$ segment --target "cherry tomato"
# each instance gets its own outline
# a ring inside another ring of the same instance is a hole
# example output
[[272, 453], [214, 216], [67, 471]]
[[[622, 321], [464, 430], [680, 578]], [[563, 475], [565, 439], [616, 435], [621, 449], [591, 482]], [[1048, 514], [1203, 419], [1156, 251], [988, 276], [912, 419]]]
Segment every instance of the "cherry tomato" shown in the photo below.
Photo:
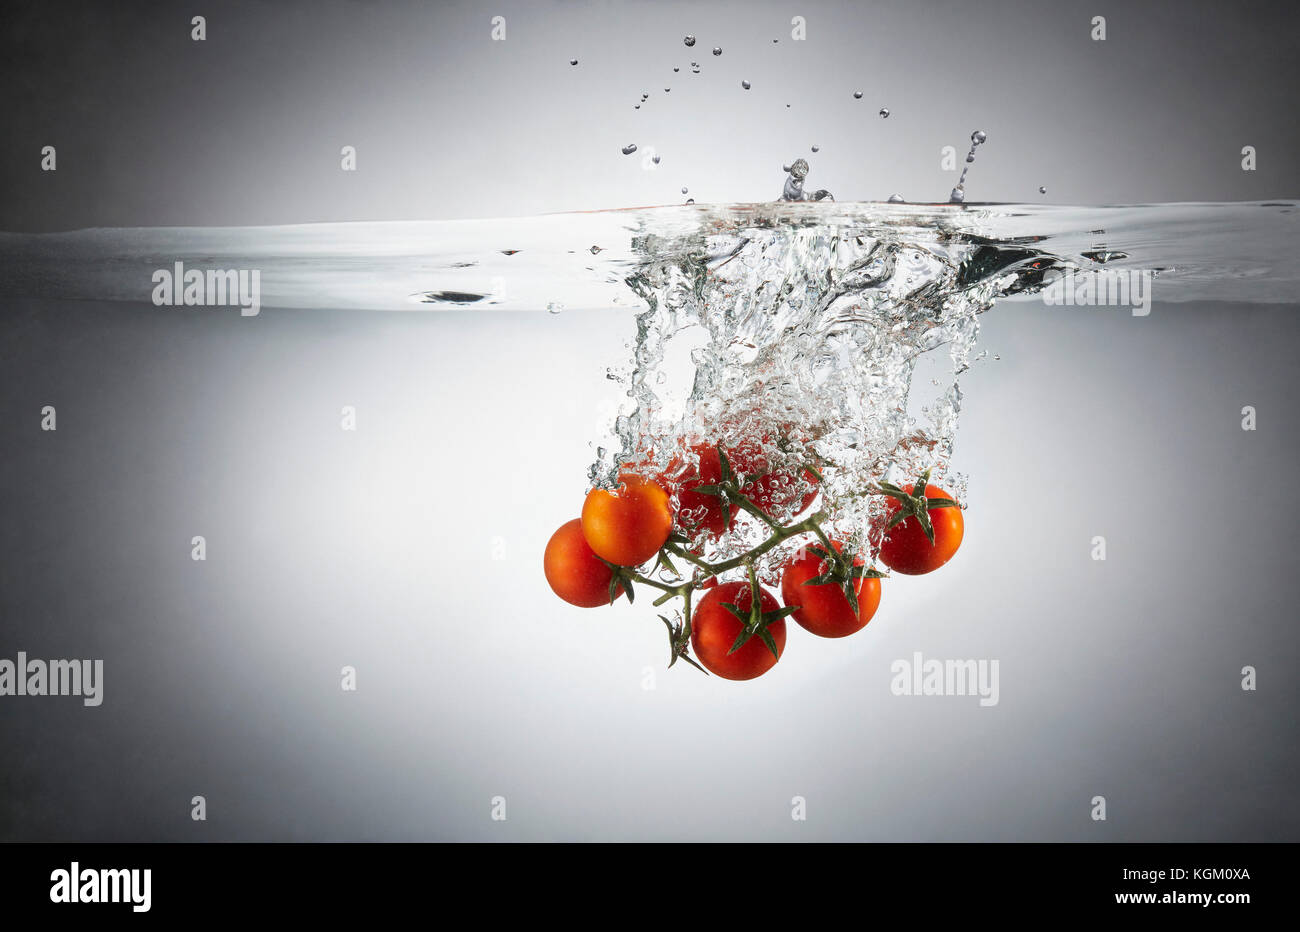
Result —
[[[855, 579], [854, 585], [858, 603], [858, 613], [854, 613], [840, 585], [833, 582], [806, 586], [805, 582], [822, 575], [829, 570], [825, 560], [804, 547], [787, 563], [782, 576], [782, 600], [788, 606], [798, 606], [792, 617], [805, 629], [818, 636], [830, 638], [845, 637], [862, 629], [873, 617], [879, 605], [881, 594], [880, 579], [873, 577]], [[854, 557], [853, 566], [864, 566], [862, 557]], [[833, 542], [838, 553], [842, 548], [840, 542]]]
[[806, 491], [800, 491], [801, 485], [790, 472], [771, 469], [769, 459], [762, 449], [769, 439], [765, 436], [759, 442], [751, 439], [740, 442], [733, 448], [724, 447], [734, 474], [749, 478], [740, 489], [759, 509], [770, 516], [775, 516], [776, 509], [798, 515], [809, 507], [817, 496], [817, 477], [811, 470], [803, 470], [803, 480], [811, 487]]
[[764, 513], [773, 516], [776, 509], [789, 510], [792, 515], [800, 514], [810, 506], [818, 494], [816, 476], [806, 469], [803, 473], [803, 480], [811, 486], [807, 491], [799, 492], [800, 485], [789, 473], [779, 471], [766, 474], [746, 484], [741, 490]]
[[[774, 666], [777, 660], [759, 635], [752, 635], [735, 653], [728, 653], [744, 626], [723, 604], [732, 603], [744, 614], [750, 610], [752, 594], [748, 582], [733, 581], [720, 584], [707, 592], [696, 607], [692, 622], [691, 642], [696, 658], [710, 672], [729, 680], [747, 680], [762, 675]], [[770, 622], [768, 628], [779, 653], [783, 653], [786, 640], [785, 620], [781, 618]], [[760, 607], [763, 612], [777, 611], [779, 606], [774, 596], [760, 588]]]
[[[913, 516], [888, 529], [880, 550], [880, 561], [895, 571], [907, 575], [919, 575], [931, 572], [948, 562], [960, 546], [965, 531], [961, 507], [927, 509], [935, 537], [933, 546], [928, 540], [918, 520]], [[952, 498], [947, 492], [935, 485], [927, 485], [925, 490], [926, 498]], [[890, 498], [886, 513], [886, 523], [899, 510], [900, 502]], [[912, 494], [914, 486], [910, 485], [903, 488], [908, 494]]]
[[[609, 585], [614, 572], [598, 559], [586, 541], [579, 519], [574, 519], [560, 526], [550, 539], [544, 551], [544, 570], [547, 581], [558, 596], [571, 604], [581, 607], [596, 607], [610, 604]], [[622, 585], [617, 587], [615, 598], [622, 594]]]
[[617, 490], [594, 489], [588, 494], [582, 510], [581, 522], [584, 535], [595, 554], [612, 563], [622, 566], [637, 566], [647, 561], [657, 553], [666, 541], [672, 526], [669, 496], [659, 484], [630, 475], [624, 475]]
[[721, 479], [721, 460], [716, 446], [701, 444], [692, 447], [686, 462], [675, 461], [664, 481], [676, 489], [678, 504], [677, 519], [680, 526], [689, 533], [701, 531], [717, 536], [730, 529], [739, 506], [730, 503], [725, 510], [719, 496], [693, 491], [700, 486], [717, 484]]

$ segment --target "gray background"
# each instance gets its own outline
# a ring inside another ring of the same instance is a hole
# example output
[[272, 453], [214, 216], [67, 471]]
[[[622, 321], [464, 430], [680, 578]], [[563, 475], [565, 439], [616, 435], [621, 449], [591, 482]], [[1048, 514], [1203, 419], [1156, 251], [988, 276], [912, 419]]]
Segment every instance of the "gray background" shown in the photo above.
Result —
[[[970, 371], [955, 466], [971, 476], [967, 544], [932, 578], [887, 580], [880, 613], [862, 634], [834, 643], [792, 628], [785, 658], [768, 677], [737, 685], [663, 667], [663, 629], [645, 606], [583, 612], [553, 599], [539, 569], [549, 532], [576, 513], [611, 391], [603, 369], [623, 357], [633, 324], [626, 312], [492, 315], [200, 310], [10, 300], [3, 305], [0, 490], [0, 656], [103, 657], [104, 706], [57, 698], [0, 700], [0, 837], [7, 840], [468, 839], [1297, 840], [1295, 565], [1294, 306], [1157, 305], [1151, 316], [1008, 301], [985, 316], [981, 346], [995, 354]], [[1296, 127], [1271, 95], [1295, 87], [1294, 22], [1264, 11], [1135, 4], [1094, 11], [1049, 4], [424, 6], [231, 4], [210, 9], [207, 44], [188, 41], [189, 9], [33, 6], [8, 24], [0, 228], [34, 230], [133, 224], [208, 224], [501, 215], [675, 201], [684, 182], [700, 200], [761, 200], [779, 189], [779, 164], [820, 143], [812, 178], [844, 199], [947, 194], [937, 150], [981, 126], [991, 137], [972, 173], [972, 198], [1032, 201], [1039, 183], [1064, 202], [1261, 198], [1296, 195]], [[912, 655], [1000, 660], [1002, 702], [891, 696], [889, 664]], [[617, 153], [630, 140], [664, 154], [657, 172]], [[358, 145], [361, 171], [338, 171], [338, 146]], [[59, 146], [59, 172], [36, 171], [46, 139]], [[1107, 44], [1086, 38], [1094, 13], [1110, 17]], [[1243, 144], [1261, 149], [1259, 173], [1238, 170]], [[808, 43], [789, 42], [789, 16], [808, 17]], [[59, 431], [39, 431], [42, 404], [59, 407]], [[507, 42], [487, 39], [492, 14], [508, 16]], [[359, 692], [339, 690], [342, 665], [359, 668]], [[343, 404], [358, 406], [360, 430], [338, 429]], [[1259, 431], [1240, 430], [1242, 405], [1259, 407]], [[189, 820], [192, 795], [208, 797], [209, 821]], [[1238, 688], [1244, 664], [1259, 667], [1258, 692]], [[208, 537], [208, 562], [189, 560], [192, 535]], [[1088, 819], [1096, 794], [1108, 797], [1109, 821]], [[1109, 560], [1089, 559], [1095, 534], [1108, 537]], [[808, 821], [790, 820], [792, 796], [808, 799]], [[508, 821], [489, 819], [496, 795], [507, 797]], [[1040, 477], [1030, 503], [1019, 483]]]
[[[4, 328], [3, 655], [105, 658], [105, 703], [93, 710], [70, 698], [0, 699], [4, 747], [0, 823], [5, 839], [1290, 839], [1300, 837], [1295, 800], [1297, 675], [1294, 411], [1300, 399], [1289, 361], [1300, 327], [1294, 307], [1159, 306], [1145, 319], [1121, 309], [1049, 309], [1036, 302], [1006, 302], [985, 316], [982, 345], [994, 354], [971, 369], [955, 464], [971, 476], [966, 542], [955, 560], [931, 577], [887, 579], [878, 616], [853, 638], [826, 642], [792, 626], [782, 663], [760, 680], [732, 684], [665, 664], [664, 632], [647, 605], [581, 611], [553, 598], [541, 573], [541, 550], [552, 529], [578, 512], [606, 388], [602, 362], [619, 357], [632, 320], [622, 312], [399, 315], [271, 310], [250, 321], [234, 312], [81, 304], [14, 307]], [[928, 657], [999, 659], [1001, 703], [982, 709], [974, 698], [891, 696], [889, 664], [917, 650]], [[58, 432], [38, 430], [40, 404], [59, 407]], [[209, 822], [189, 821], [191, 795], [208, 797]], [[341, 405], [358, 406], [358, 432], [339, 430]], [[1241, 405], [1258, 406], [1259, 430], [1240, 430]], [[189, 560], [192, 535], [208, 537], [207, 563]], [[1259, 691], [1238, 688], [1244, 664], [1259, 668]], [[1108, 822], [1088, 819], [1095, 794], [1108, 797]], [[358, 692], [339, 689], [343, 665], [358, 667]], [[792, 796], [808, 799], [808, 822], [791, 822]], [[490, 799], [506, 796], [508, 821], [490, 821]], [[1108, 560], [1090, 559], [1095, 534], [1107, 536]], [[1023, 477], [1039, 477], [1030, 501], [1022, 495]]]
[[[990, 134], [968, 181], [970, 200], [1099, 204], [1287, 198], [1300, 192], [1299, 125], [1291, 117], [1290, 95], [1300, 83], [1293, 5], [1190, 2], [917, 2], [491, 2], [222, 2], [203, 9], [168, 3], [54, 3], [9, 4], [0, 50], [5, 138], [0, 144], [0, 229], [34, 231], [100, 226], [266, 224], [333, 220], [474, 218], [681, 202], [683, 184], [700, 203], [763, 200], [781, 192], [781, 166], [802, 155], [811, 161], [810, 182], [845, 200], [946, 200], [957, 175], [940, 170], [940, 149], [951, 144], [963, 158], [973, 129]], [[58, 147], [59, 171], [39, 171], [43, 145]], [[207, 15], [207, 41], [190, 41], [190, 17]], [[343, 145], [358, 148], [358, 171], [339, 170]], [[1258, 149], [1258, 171], [1239, 170], [1244, 145]], [[1091, 41], [1091, 18], [1107, 16], [1107, 41]], [[506, 16], [506, 41], [490, 40], [493, 15]], [[641, 157], [651, 145], [663, 158], [657, 170], [643, 170]], [[790, 40], [790, 19], [806, 19], [807, 41]], [[619, 149], [631, 141], [642, 151], [624, 158]]]

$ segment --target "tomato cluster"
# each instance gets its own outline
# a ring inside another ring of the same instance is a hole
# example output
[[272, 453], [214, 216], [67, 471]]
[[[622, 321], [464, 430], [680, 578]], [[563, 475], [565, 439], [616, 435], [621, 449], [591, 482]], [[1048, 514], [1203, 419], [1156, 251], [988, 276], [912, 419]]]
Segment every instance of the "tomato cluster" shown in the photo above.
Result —
[[[554, 533], [544, 550], [544, 573], [555, 594], [580, 608], [610, 604], [622, 595], [634, 600], [634, 582], [662, 590], [656, 606], [677, 596], [685, 600], [682, 622], [676, 625], [661, 615], [669, 634], [672, 665], [679, 657], [726, 679], [747, 680], [764, 674], [778, 662], [786, 644], [786, 616], [816, 636], [843, 638], [864, 628], [880, 606], [882, 575], [820, 529], [821, 513], [786, 526], [775, 520], [776, 513], [803, 514], [816, 499], [820, 473], [810, 465], [799, 483], [788, 473], [764, 470], [763, 458], [742, 451], [728, 453], [720, 446], [698, 445], [661, 472], [624, 473], [616, 489], [593, 489], [587, 496], [578, 519], [569, 520]], [[906, 576], [928, 573], [948, 562], [964, 535], [962, 511], [943, 489], [928, 483], [928, 471], [915, 483], [902, 488], [883, 481], [868, 491], [889, 497], [880, 562]], [[732, 559], [710, 565], [691, 547], [692, 541], [730, 531], [741, 511], [766, 524], [773, 532], [766, 542]], [[783, 541], [801, 535], [814, 537], [783, 563], [780, 602], [758, 583], [753, 560]], [[672, 557], [688, 561], [695, 569], [693, 577], [670, 584], [636, 570], [650, 561], [680, 578]], [[748, 580], [718, 581], [724, 573], [747, 570]], [[706, 591], [692, 610], [696, 590]]]

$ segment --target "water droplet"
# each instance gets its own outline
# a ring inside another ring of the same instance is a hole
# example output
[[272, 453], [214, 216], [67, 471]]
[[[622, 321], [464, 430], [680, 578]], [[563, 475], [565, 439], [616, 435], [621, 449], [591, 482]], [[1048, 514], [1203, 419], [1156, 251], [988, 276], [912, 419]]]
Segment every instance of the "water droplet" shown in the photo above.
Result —
[[561, 313], [564, 309], [564, 305], [559, 302], [550, 302], [547, 306], [547, 311], [553, 315]]
[[886, 119], [890, 116], [890, 112], [888, 108], [881, 108], [879, 111], [879, 115], [882, 119]]
[[860, 99], [864, 96], [862, 91], [855, 91], [853, 94], [854, 99]]
[[671, 88], [669, 87], [665, 87], [664, 90], [665, 93], [669, 93], [671, 90]]
[[1046, 194], [1047, 190], [1046, 186], [1039, 186], [1038, 190], [1040, 194]]
[[742, 80], [741, 85], [743, 89], [748, 90], [752, 87], [751, 82], [747, 80]]
[[715, 56], [721, 56], [723, 52], [722, 47], [714, 47], [711, 53]]
[[651, 157], [654, 164], [660, 164], [661, 160], [661, 156], [657, 154]]
[[602, 248], [597, 245], [593, 245], [590, 249], [591, 254], [595, 255], [602, 251]]
[[634, 104], [634, 109], [637, 110], [641, 109], [641, 105], [640, 104], [636, 104], [635, 106]]
[[688, 194], [688, 186], [684, 186], [681, 188], [681, 192], [683, 195]]
[[815, 153], [819, 152], [820, 147], [817, 145], [813, 145], [811, 146], [811, 150], [814, 154]]
[[647, 92], [643, 92], [641, 96], [643, 101], [648, 99], [649, 95], [649, 93]]
[[637, 151], [637, 146], [634, 144], [628, 144], [622, 148], [622, 154], [629, 155]]
[[779, 41], [779, 39], [775, 38], [773, 38], [772, 41], [773, 44], [777, 44]]
[[696, 38], [692, 35], [686, 35], [683, 40], [685, 47], [693, 47], [696, 42]]
[[694, 205], [696, 201], [692, 198], [688, 198], [686, 202], [687, 205]]
[[979, 130], [977, 130], [972, 133], [971, 138], [973, 144], [976, 145], [982, 144], [986, 141], [987, 137], [986, 133]]
[[955, 204], [962, 204], [965, 200], [965, 194], [964, 187], [960, 184], [952, 190], [950, 197], [950, 203]]
[[674, 73], [679, 73], [680, 69], [679, 67], [675, 67], [672, 69]]
[[785, 105], [787, 109], [789, 109], [791, 108], [791, 104], [788, 103]]
[[574, 58], [570, 60], [570, 65], [574, 66], [578, 65], [578, 58]]
[[893, 194], [888, 197], [887, 202], [890, 203], [905, 203], [904, 198], [899, 194]]

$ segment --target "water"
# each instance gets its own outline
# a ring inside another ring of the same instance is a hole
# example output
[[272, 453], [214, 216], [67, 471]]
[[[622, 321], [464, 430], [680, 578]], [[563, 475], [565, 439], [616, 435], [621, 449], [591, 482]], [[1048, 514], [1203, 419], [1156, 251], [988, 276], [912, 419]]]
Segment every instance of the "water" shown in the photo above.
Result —
[[987, 140], [987, 136], [983, 131], [977, 130], [971, 134], [971, 144], [958, 182], [952, 191], [950, 197], [950, 203], [959, 204], [964, 202], [966, 197], [965, 190], [965, 184], [970, 165], [975, 161], [975, 153], [978, 146], [984, 144]]
[[[806, 160], [800, 158], [782, 169], [789, 173], [783, 187], [781, 199], [785, 201], [799, 201], [810, 200], [819, 201], [829, 199], [833, 199], [828, 191], [820, 189], [810, 194], [804, 193], [803, 184], [809, 174], [810, 168]], [[815, 153], [819, 148], [815, 146], [811, 148]]]
[[[554, 314], [630, 308], [628, 357], [610, 360], [620, 408], [592, 432], [591, 481], [608, 482], [625, 462], [653, 453], [660, 462], [698, 442], [754, 447], [769, 468], [788, 476], [786, 518], [808, 487], [800, 476], [802, 464], [821, 464], [818, 507], [832, 514], [827, 530], [870, 549], [876, 542], [879, 500], [860, 493], [873, 479], [905, 480], [927, 467], [964, 498], [966, 478], [951, 468], [967, 370], [984, 363], [977, 347], [981, 316], [1001, 300], [1029, 301], [1057, 271], [1098, 269], [1155, 273], [1154, 293], [1163, 308], [1194, 300], [1292, 304], [1300, 278], [1300, 243], [1295, 202], [1078, 207], [1005, 204], [839, 203], [809, 200], [802, 190], [810, 168], [802, 158], [790, 165], [787, 200], [771, 203], [666, 207], [482, 221], [315, 224], [254, 228], [99, 229], [47, 235], [0, 234], [0, 265], [11, 296], [148, 303], [154, 270], [173, 267], [260, 270], [262, 308], [512, 311], [546, 309]], [[751, 545], [758, 529], [741, 521], [732, 537], [702, 545], [712, 554]], [[1095, 313], [1103, 309], [1050, 308], [1053, 313]], [[924, 362], [927, 379], [913, 377]]]
[[[187, 267], [260, 269], [263, 307], [419, 311], [455, 309], [457, 304], [433, 299], [439, 292], [473, 294], [476, 310], [535, 311], [558, 299], [572, 311], [608, 309], [618, 297], [625, 307], [643, 305], [625, 282], [646, 258], [640, 248], [648, 236], [663, 249], [718, 231], [823, 228], [883, 237], [925, 248], [938, 241], [1022, 252], [1069, 268], [1148, 269], [1158, 270], [1158, 302], [1227, 301], [1242, 303], [1293, 303], [1300, 288], [1300, 236], [1296, 201], [1087, 206], [1041, 204], [834, 202], [795, 201], [642, 208], [481, 220], [322, 223], [251, 227], [98, 228], [51, 234], [0, 233], [0, 269], [9, 297], [149, 302], [152, 272], [181, 260]], [[1001, 294], [1002, 299], [1026, 300], [1033, 288]], [[594, 242], [604, 249], [595, 261], [586, 252]]]

